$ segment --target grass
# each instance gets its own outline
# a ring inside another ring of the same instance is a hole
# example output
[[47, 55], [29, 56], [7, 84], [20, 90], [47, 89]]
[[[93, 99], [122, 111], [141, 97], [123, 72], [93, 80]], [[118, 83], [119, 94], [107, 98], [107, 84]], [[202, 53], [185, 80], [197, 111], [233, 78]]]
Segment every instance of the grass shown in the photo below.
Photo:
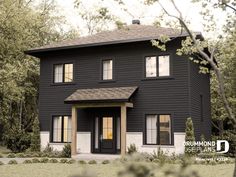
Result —
[[[105, 165], [101, 164], [88, 165], [82, 165], [77, 163], [75, 164], [64, 164], [58, 163], [54, 164], [48, 163], [50, 164], [44, 164], [26, 164], [8, 165], [4, 165], [0, 166], [0, 176], [3, 177], [60, 177], [72, 177], [70, 176], [81, 174], [85, 169], [91, 173], [97, 174], [97, 177], [116, 177], [117, 172], [123, 169], [124, 165], [120, 163], [113, 163]], [[213, 165], [215, 166], [207, 165], [193, 165], [189, 168], [198, 172], [201, 177], [233, 177], [234, 168], [234, 164], [222, 164], [220, 165]], [[166, 165], [162, 168], [178, 168], [178, 165]], [[157, 166], [156, 176], [161, 177], [160, 171]]]

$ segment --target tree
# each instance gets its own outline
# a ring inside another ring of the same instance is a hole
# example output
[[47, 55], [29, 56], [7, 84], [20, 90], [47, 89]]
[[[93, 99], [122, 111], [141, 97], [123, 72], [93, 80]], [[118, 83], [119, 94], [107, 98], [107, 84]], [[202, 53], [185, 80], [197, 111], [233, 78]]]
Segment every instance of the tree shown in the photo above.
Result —
[[[195, 141], [195, 136], [193, 124], [192, 120], [189, 116], [189, 119], [188, 117], [186, 121], [185, 136], [185, 142], [190, 142]], [[193, 153], [188, 149], [192, 146], [185, 145], [185, 153], [190, 155]]]
[[35, 151], [36, 152], [40, 151], [40, 132], [39, 121], [37, 117], [36, 117], [33, 124], [32, 130], [31, 143], [30, 147], [31, 151]]
[[[33, 122], [38, 113], [37, 114], [38, 96], [39, 72], [39, 63], [38, 59], [25, 55], [24, 51], [31, 48], [48, 44], [49, 43], [67, 38], [68, 36], [64, 34], [63, 25], [64, 23], [64, 18], [55, 14], [56, 7], [53, 0], [46, 0], [42, 1], [32, 0], [1, 0], [0, 7], [0, 85], [0, 124], [3, 125], [5, 141], [7, 141], [9, 130], [12, 130], [12, 133], [17, 133], [19, 128], [19, 132], [27, 133], [31, 131]], [[17, 128], [17, 132], [13, 130]]]
[[[208, 41], [204, 39], [199, 39], [199, 38], [195, 33], [191, 31], [189, 26], [187, 22], [185, 20], [181, 12], [177, 6], [174, 0], [170, 0], [171, 3], [174, 8], [177, 12], [178, 15], [174, 15], [167, 11], [160, 1], [158, 0], [148, 0], [146, 1], [150, 4], [154, 4], [152, 3], [157, 2], [161, 7], [166, 14], [171, 17], [177, 20], [182, 28], [186, 31], [189, 36], [190, 37], [187, 37], [185, 41], [182, 41], [182, 48], [178, 49], [177, 54], [182, 55], [196, 56], [199, 58], [195, 61], [200, 63], [202, 66], [209, 64], [216, 77], [217, 82], [218, 86], [219, 96], [220, 94], [225, 109], [232, 124], [234, 128], [235, 130], [236, 128], [236, 119], [228, 100], [225, 89], [224, 82], [224, 77], [218, 64], [217, 64], [219, 60], [217, 52], [219, 47], [220, 46], [218, 42], [217, 42], [213, 44]], [[203, 72], [207, 72], [207, 70], [204, 71], [207, 68], [201, 66], [201, 68]], [[225, 1], [224, 0], [225, 4], [229, 4]], [[193, 57], [189, 59], [193, 60]], [[203, 5], [206, 6], [205, 2]], [[204, 14], [206, 15], [210, 14], [208, 13], [209, 14]], [[207, 48], [208, 50], [205, 49]]]

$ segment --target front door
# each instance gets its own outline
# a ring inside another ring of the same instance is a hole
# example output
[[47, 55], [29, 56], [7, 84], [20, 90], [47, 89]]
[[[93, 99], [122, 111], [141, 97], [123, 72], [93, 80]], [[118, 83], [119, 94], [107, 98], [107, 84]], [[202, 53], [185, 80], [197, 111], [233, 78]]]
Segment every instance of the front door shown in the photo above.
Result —
[[101, 153], [115, 153], [115, 134], [114, 129], [115, 126], [114, 121], [114, 117], [102, 117], [101, 120], [100, 140], [101, 144]]
[[99, 110], [94, 116], [93, 141], [93, 152], [98, 153], [108, 153], [113, 154], [118, 152], [120, 148], [119, 147], [120, 141], [118, 140], [120, 137], [120, 123], [119, 112], [117, 112], [115, 108], [114, 110], [106, 111]]

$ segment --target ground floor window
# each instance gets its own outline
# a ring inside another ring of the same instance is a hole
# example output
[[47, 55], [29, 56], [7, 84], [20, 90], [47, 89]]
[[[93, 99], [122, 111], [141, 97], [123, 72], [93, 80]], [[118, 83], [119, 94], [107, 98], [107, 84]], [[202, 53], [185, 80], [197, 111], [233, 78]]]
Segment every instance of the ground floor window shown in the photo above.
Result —
[[146, 120], [145, 118], [146, 123], [145, 130], [145, 144], [162, 145], [170, 145], [171, 143], [171, 136], [172, 132], [171, 127], [171, 116], [169, 115], [165, 115], [149, 114], [151, 115], [146, 115]]
[[57, 142], [66, 143], [71, 142], [72, 130], [71, 129], [71, 116], [53, 116], [52, 125], [52, 142]]

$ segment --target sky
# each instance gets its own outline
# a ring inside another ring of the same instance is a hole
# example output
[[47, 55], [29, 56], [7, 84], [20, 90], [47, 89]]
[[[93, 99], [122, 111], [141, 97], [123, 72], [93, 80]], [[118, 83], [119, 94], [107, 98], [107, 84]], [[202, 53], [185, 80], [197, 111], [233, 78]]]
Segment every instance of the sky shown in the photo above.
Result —
[[[160, 14], [161, 10], [160, 6], [157, 4], [148, 7], [143, 5], [139, 2], [143, 0], [123, 0], [127, 3], [126, 7], [131, 14], [124, 13], [123, 11], [119, 10], [119, 6], [116, 5], [113, 0], [103, 0], [103, 3], [99, 2], [98, 4], [98, 0], [84, 0], [86, 7], [90, 8], [94, 7], [94, 4], [98, 6], [102, 4], [103, 6], [108, 7], [109, 11], [116, 15], [120, 17], [122, 21], [130, 25], [133, 19], [140, 19], [141, 24], [148, 25], [152, 24], [156, 16]], [[225, 19], [225, 14], [220, 11], [214, 10], [214, 16], [217, 22], [217, 31], [214, 31], [210, 34], [205, 32], [202, 23], [202, 17], [199, 13], [201, 8], [200, 4], [192, 3], [191, 4], [191, 0], [175, 0], [176, 4], [183, 14], [184, 17], [190, 22], [190, 26], [193, 31], [197, 31], [201, 32], [206, 35], [211, 35], [213, 36], [217, 33], [221, 33], [221, 27], [224, 23]], [[84, 26], [82, 21], [78, 17], [78, 9], [74, 9], [74, 0], [56, 0], [59, 7], [59, 12], [66, 17], [67, 23], [71, 25], [74, 28], [78, 28], [82, 31], [82, 35], [86, 35], [85, 31], [83, 31]], [[168, 2], [167, 0], [161, 0], [164, 7], [170, 12], [174, 14], [177, 14]]]

